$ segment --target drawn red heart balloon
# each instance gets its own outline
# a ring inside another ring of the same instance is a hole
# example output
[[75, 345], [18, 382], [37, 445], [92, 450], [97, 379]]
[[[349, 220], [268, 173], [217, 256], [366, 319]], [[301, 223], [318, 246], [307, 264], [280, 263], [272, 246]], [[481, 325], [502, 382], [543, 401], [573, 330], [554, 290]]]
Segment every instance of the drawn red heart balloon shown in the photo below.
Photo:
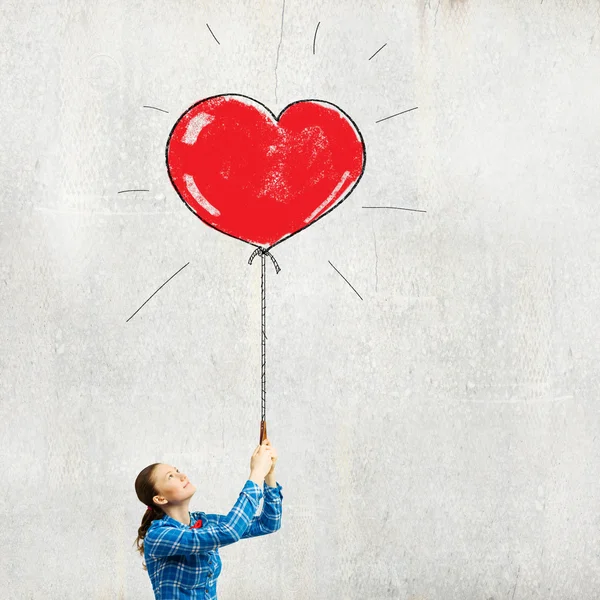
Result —
[[341, 203], [357, 184], [364, 170], [366, 157], [363, 139], [357, 127], [347, 115], [333, 104], [314, 100], [298, 101], [287, 106], [278, 118], [259, 102], [241, 95], [219, 95], [200, 101], [187, 110], [174, 125], [167, 143], [166, 156], [169, 175], [176, 190], [185, 203], [202, 221], [221, 232], [259, 247], [270, 248], [312, 224]]

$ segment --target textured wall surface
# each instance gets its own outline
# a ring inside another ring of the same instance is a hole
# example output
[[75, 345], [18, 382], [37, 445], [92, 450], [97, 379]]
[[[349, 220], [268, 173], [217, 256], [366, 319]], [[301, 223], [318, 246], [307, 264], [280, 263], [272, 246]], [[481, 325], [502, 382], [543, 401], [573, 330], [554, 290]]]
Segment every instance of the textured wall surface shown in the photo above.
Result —
[[[144, 510], [132, 489], [136, 474], [151, 461], [171, 462], [187, 473], [198, 489], [191, 509], [227, 513], [248, 476], [250, 455], [258, 440], [260, 413], [260, 267], [246, 264], [252, 248], [203, 225], [178, 198], [164, 168], [164, 146], [173, 123], [187, 106], [220, 92], [248, 94], [278, 112], [295, 99], [317, 98], [336, 103], [357, 122], [367, 146], [367, 169], [358, 187], [338, 209], [273, 251], [283, 271], [268, 270], [268, 432], [280, 455], [277, 475], [285, 497], [281, 531], [223, 549], [219, 599], [591, 600], [598, 598], [600, 506], [599, 303], [600, 5], [597, 0], [473, 0], [304, 2], [300, 1], [8, 1], [0, 8], [1, 121], [0, 188], [0, 436], [3, 462], [0, 597], [20, 599], [152, 599], [150, 582], [132, 545]], [[128, 319], [163, 282], [189, 261], [132, 319]], [[403, 207], [427, 212], [362, 207]], [[380, 120], [418, 105], [411, 113]]]

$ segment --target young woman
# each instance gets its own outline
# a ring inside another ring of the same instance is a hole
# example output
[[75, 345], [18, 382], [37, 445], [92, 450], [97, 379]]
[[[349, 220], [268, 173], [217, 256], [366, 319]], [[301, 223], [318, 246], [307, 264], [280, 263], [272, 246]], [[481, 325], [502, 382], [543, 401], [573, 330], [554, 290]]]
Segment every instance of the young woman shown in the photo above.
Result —
[[[137, 498], [148, 507], [143, 517], [136, 541], [139, 552], [144, 557], [156, 600], [187, 600], [191, 599], [216, 600], [217, 579], [221, 571], [219, 548], [246, 538], [261, 536], [277, 531], [281, 526], [282, 500], [281, 486], [275, 480], [274, 470], [277, 459], [277, 452], [267, 439], [253, 451], [250, 463], [250, 475], [228, 515], [189, 512], [189, 503], [196, 489], [187, 476], [171, 465], [155, 463], [141, 471], [134, 482]], [[255, 515], [264, 492], [264, 505], [260, 515]], [[264, 481], [264, 491], [260, 488]]]

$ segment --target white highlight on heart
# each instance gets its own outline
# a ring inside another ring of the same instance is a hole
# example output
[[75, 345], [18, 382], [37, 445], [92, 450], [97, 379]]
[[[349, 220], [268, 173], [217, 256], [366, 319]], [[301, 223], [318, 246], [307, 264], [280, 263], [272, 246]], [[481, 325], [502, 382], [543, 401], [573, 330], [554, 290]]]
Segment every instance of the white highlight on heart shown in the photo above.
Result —
[[306, 218], [304, 222], [308, 223], [329, 204], [339, 191], [346, 181], [350, 175], [350, 171], [345, 171], [341, 179], [326, 200], [313, 211], [310, 216]]
[[213, 206], [203, 197], [194, 181], [193, 176], [185, 173], [183, 177], [186, 184], [188, 191], [197, 202], [208, 212], [213, 216], [220, 216], [220, 211]]
[[193, 145], [196, 141], [201, 130], [213, 121], [215, 117], [207, 113], [200, 113], [191, 119], [188, 123], [185, 134], [182, 139], [182, 142], [189, 145]]

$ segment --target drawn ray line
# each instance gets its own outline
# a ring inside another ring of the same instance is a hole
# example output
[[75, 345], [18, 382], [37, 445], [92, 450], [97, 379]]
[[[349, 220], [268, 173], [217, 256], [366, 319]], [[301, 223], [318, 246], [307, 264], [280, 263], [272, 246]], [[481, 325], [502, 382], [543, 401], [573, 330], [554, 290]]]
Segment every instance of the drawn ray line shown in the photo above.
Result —
[[380, 123], [381, 122], [392, 118], [403, 114], [409, 112], [418, 108], [419, 107], [413, 107], [413, 108], [403, 111], [376, 121], [376, 123]]
[[423, 213], [427, 212], [427, 211], [419, 209], [413, 209], [400, 207], [388, 206], [364, 206], [361, 208], [370, 209], [387, 209], [402, 210], [418, 212], [423, 212]]
[[206, 23], [206, 25], [216, 42], [220, 45], [220, 43], [211, 29], [208, 23]]
[[359, 297], [362, 301], [363, 299], [362, 297], [352, 285], [340, 272], [331, 262], [332, 261], [328, 261], [329, 263], [334, 269], [346, 282], [353, 290]]
[[143, 108], [148, 108], [160, 111], [168, 114], [169, 112], [169, 111], [156, 107], [147, 105], [143, 105]]
[[387, 44], [387, 42], [382, 46], [367, 60], [370, 60], [378, 54]]
[[147, 299], [129, 318], [126, 322], [127, 322], [137, 314], [146, 303], [163, 287], [184, 268], [190, 263], [188, 262], [166, 281]]

